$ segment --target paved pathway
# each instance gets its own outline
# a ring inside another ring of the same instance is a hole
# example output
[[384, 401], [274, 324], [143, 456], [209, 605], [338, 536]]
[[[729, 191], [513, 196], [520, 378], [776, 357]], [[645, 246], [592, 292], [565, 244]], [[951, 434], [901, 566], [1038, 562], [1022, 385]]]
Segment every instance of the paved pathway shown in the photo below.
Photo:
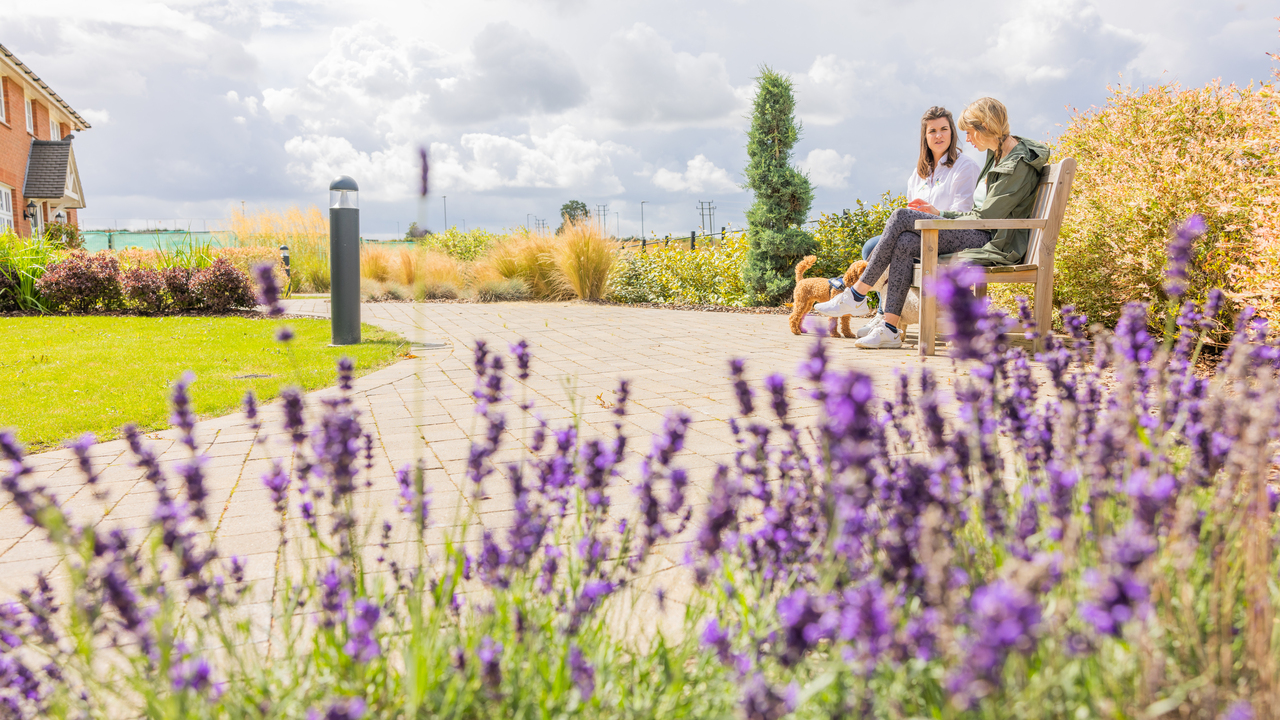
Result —
[[[472, 343], [479, 336], [501, 351], [520, 337], [529, 340], [534, 358], [533, 375], [516, 397], [526, 394], [547, 417], [560, 420], [580, 412], [585, 437], [611, 434], [614, 417], [606, 407], [619, 376], [632, 380], [630, 414], [626, 421], [634, 467], [669, 408], [684, 407], [694, 417], [682, 462], [694, 476], [693, 502], [701, 502], [712, 466], [730, 460], [735, 448], [725, 422], [736, 404], [726, 377], [728, 357], [745, 357], [753, 380], [775, 370], [791, 375], [811, 347], [812, 339], [789, 334], [786, 316], [675, 311], [576, 303], [388, 304], [364, 305], [364, 321], [401, 333], [418, 345], [417, 357], [366, 375], [356, 382], [356, 401], [378, 441], [373, 487], [359, 492], [362, 505], [378, 514], [393, 514], [397, 493], [392, 469], [419, 456], [426, 458], [435, 521], [446, 526], [468, 490], [464, 466], [474, 425]], [[255, 435], [241, 413], [200, 422], [196, 433], [209, 460], [210, 516], [223, 555], [246, 555], [250, 578], [269, 579], [276, 568], [277, 534], [268, 496], [259, 479], [275, 455], [285, 454], [278, 404], [264, 408], [266, 443], [254, 444]], [[133, 465], [122, 440], [95, 447], [108, 497], [101, 503], [84, 487], [70, 450], [58, 450], [32, 456], [36, 480], [51, 487], [78, 518], [95, 517], [108, 526], [144, 528], [153, 504], [154, 492]], [[0, 598], [10, 597], [38, 571], [52, 569], [59, 575], [55, 553], [6, 500], [0, 507]], [[913, 349], [862, 352], [848, 340], [833, 340], [829, 352], [834, 364], [855, 367], [873, 376], [878, 391], [886, 394], [894, 380], [894, 371], [927, 362], [939, 372], [944, 387], [954, 371], [945, 356], [922, 360]], [[494, 480], [490, 496], [480, 503], [480, 523], [487, 528], [502, 528], [511, 524], [510, 499]], [[684, 584], [680, 541], [663, 546], [652, 568], [657, 582]], [[151, 442], [167, 467], [187, 456], [172, 430], [151, 434]], [[613, 511], [624, 515], [636, 507], [632, 489], [616, 488]], [[328, 314], [326, 301], [302, 300], [290, 302], [291, 312]], [[806, 393], [792, 392], [797, 416], [817, 414]], [[271, 583], [260, 583], [249, 601], [266, 606]], [[508, 434], [513, 447], [527, 431], [528, 423], [513, 423]], [[447, 529], [436, 527], [434, 539]]]

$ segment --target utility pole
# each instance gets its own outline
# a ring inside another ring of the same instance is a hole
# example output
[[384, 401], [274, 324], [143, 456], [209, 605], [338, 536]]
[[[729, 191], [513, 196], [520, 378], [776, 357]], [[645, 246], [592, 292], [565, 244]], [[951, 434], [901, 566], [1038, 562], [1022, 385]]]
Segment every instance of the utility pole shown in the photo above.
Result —
[[529, 220], [532, 215], [531, 213], [527, 213], [526, 216], [526, 229], [528, 232], [529, 228]]
[[704, 235], [708, 234], [712, 234], [712, 229], [714, 226], [714, 212], [716, 208], [713, 201], [699, 201], [699, 211]]
[[644, 227], [644, 209], [643, 205], [647, 203], [647, 201], [643, 201], [640, 203], [641, 217], [641, 222], [642, 250], [646, 242], [646, 237]]
[[442, 196], [443, 207], [444, 227], [446, 231], [450, 228], [447, 222], [447, 196]]
[[620, 212], [615, 211], [615, 237], [620, 238]]
[[595, 206], [597, 210], [596, 218], [602, 234], [607, 234], [607, 222], [608, 204], [599, 204]]

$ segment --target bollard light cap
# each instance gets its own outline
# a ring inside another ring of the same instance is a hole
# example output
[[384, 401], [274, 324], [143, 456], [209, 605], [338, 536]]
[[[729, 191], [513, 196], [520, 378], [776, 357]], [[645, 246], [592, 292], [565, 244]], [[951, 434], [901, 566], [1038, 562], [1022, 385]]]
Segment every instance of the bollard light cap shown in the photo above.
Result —
[[358, 187], [356, 181], [352, 178], [343, 174], [332, 181], [330, 187], [330, 191], [358, 191]]

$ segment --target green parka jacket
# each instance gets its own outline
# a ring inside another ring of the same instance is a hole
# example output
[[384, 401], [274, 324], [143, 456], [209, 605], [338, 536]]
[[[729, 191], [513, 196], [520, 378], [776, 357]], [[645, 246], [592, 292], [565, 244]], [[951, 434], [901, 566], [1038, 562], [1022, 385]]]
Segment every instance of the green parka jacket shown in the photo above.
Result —
[[[945, 211], [941, 213], [943, 218], [969, 220], [1018, 219], [1031, 217], [1042, 170], [1048, 162], [1050, 151], [1047, 145], [1015, 136], [1018, 144], [996, 164], [994, 151], [989, 151], [978, 183], [987, 182], [987, 194], [981, 207], [964, 213]], [[991, 241], [980, 248], [960, 251], [951, 256], [979, 266], [1012, 265], [1022, 263], [1028, 247], [1030, 231], [1026, 229], [992, 231]]]

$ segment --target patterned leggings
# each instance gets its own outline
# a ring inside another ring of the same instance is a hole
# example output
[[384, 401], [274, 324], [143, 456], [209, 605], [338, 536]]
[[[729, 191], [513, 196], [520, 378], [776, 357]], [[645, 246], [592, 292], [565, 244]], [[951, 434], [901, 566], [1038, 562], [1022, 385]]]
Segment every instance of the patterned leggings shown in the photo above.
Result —
[[[860, 278], [863, 283], [873, 286], [888, 269], [888, 276], [883, 306], [886, 313], [900, 316], [914, 277], [914, 265], [921, 252], [921, 237], [914, 229], [915, 221], [923, 219], [938, 219], [938, 216], [906, 208], [893, 211], [888, 220], [881, 239], [872, 252], [866, 268]], [[983, 246], [990, 241], [990, 232], [981, 230], [941, 230], [938, 239], [938, 251], [940, 255]]]

